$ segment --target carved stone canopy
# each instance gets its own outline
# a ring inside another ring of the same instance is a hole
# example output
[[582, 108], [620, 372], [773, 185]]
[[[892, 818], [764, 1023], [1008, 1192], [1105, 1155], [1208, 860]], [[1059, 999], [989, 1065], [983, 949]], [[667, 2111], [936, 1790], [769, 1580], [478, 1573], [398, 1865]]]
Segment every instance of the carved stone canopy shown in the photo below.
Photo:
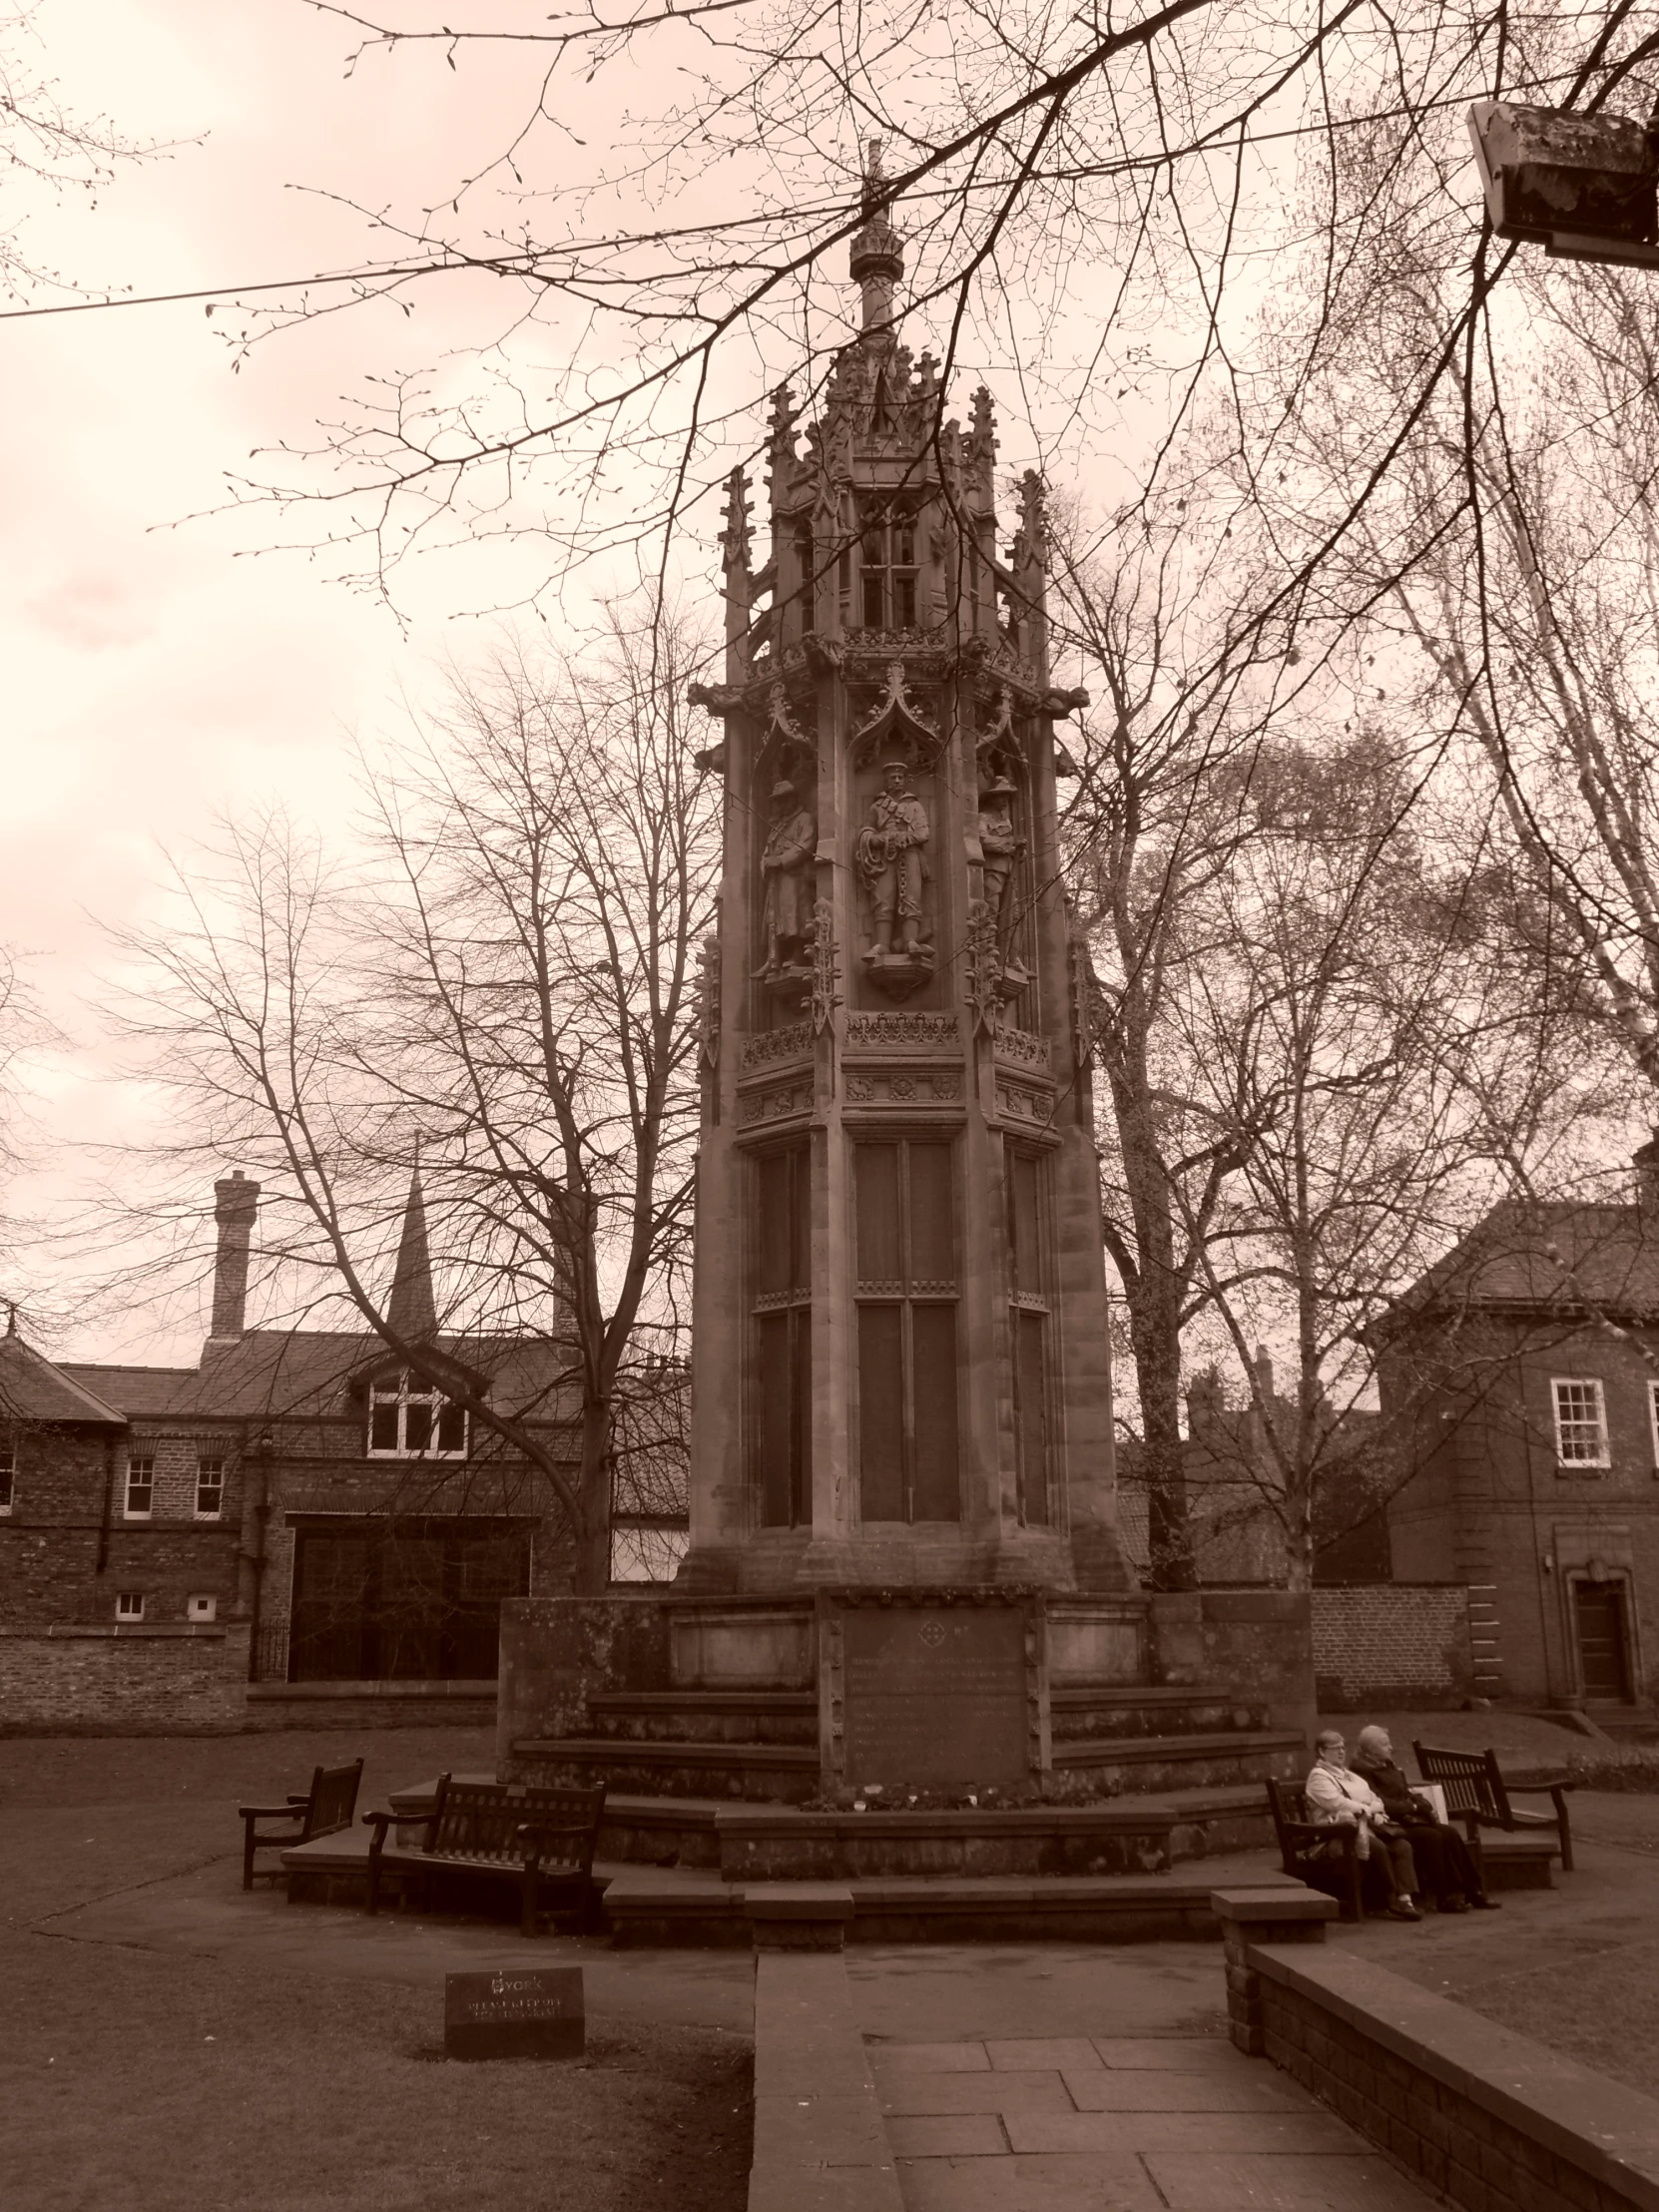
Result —
[[851, 749], [854, 765], [863, 766], [886, 753], [903, 755], [919, 768], [930, 768], [943, 743], [935, 725], [921, 713], [907, 692], [903, 663], [895, 660], [886, 665], [884, 694], [852, 733]]

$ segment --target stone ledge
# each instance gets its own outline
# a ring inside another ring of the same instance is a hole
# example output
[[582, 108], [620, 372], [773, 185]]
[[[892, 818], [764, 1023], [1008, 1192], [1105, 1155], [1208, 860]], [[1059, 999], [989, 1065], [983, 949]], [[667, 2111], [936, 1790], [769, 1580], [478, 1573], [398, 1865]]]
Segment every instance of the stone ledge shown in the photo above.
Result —
[[755, 2133], [747, 2212], [903, 2212], [902, 2200], [865, 2048], [854, 2017], [842, 1959], [837, 1955], [804, 1955], [765, 1951], [757, 1957], [755, 2008]]
[[462, 1680], [383, 1680], [256, 1683], [247, 1687], [251, 1703], [303, 1703], [353, 1699], [462, 1700], [496, 1700], [499, 1687], [494, 1679]]
[[58, 1642], [86, 1640], [223, 1642], [241, 1624], [232, 1622], [216, 1623], [178, 1623], [53, 1624], [43, 1628], [0, 1628], [0, 1638]]
[[1327, 1922], [1336, 1920], [1340, 1912], [1336, 1901], [1317, 1892], [1287, 1883], [1284, 1887], [1271, 1886], [1211, 1891], [1209, 1904], [1219, 1920], [1241, 1923]]
[[1360, 1957], [1338, 1951], [1250, 1944], [1246, 1960], [1255, 1973], [1334, 2015], [1369, 2041], [1579, 2171], [1619, 2202], [1659, 2212], [1659, 2103]]

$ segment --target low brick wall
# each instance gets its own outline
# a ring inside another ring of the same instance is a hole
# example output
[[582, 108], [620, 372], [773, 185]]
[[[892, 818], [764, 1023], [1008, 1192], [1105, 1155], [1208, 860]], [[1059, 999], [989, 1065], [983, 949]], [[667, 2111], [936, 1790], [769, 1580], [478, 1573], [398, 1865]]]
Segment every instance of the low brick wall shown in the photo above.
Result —
[[1314, 1669], [1322, 1712], [1459, 1708], [1474, 1690], [1467, 1589], [1457, 1584], [1377, 1584], [1316, 1588], [1311, 1595]]
[[1618, 2212], [1659, 2209], [1659, 2103], [1344, 1950], [1247, 1942], [1243, 1954], [1258, 2006], [1264, 2053], [1426, 2184], [1469, 2212]]
[[496, 1684], [492, 1681], [445, 1681], [327, 1682], [297, 1684], [260, 1682], [249, 1686], [244, 1726], [251, 1730], [346, 1730], [454, 1727], [493, 1727], [496, 1717]]
[[78, 1626], [36, 1631], [0, 1630], [0, 1734], [166, 1735], [240, 1731], [246, 1724], [250, 1633], [247, 1624], [179, 1625], [162, 1626]]

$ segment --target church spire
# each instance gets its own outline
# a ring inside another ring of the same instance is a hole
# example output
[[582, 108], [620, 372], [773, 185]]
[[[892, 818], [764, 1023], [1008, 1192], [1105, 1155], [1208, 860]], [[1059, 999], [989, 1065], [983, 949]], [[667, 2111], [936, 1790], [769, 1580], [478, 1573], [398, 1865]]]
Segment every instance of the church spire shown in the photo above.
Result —
[[893, 292], [903, 271], [902, 238], [886, 217], [880, 138], [869, 139], [862, 193], [863, 227], [852, 237], [848, 273], [861, 289], [861, 323], [864, 336], [890, 336], [894, 319]]
[[391, 1332], [409, 1342], [428, 1342], [437, 1336], [437, 1327], [417, 1140], [414, 1164], [404, 1214], [394, 1277], [387, 1312], [387, 1326]]

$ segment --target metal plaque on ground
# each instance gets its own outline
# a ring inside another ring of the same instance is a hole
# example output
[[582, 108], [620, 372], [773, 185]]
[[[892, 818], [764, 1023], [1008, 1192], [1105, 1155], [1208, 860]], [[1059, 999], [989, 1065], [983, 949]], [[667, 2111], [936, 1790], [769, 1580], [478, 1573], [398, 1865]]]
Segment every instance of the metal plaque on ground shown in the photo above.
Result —
[[445, 2052], [448, 2057], [466, 2060], [527, 2057], [556, 2059], [582, 2056], [585, 2042], [583, 1975], [581, 1967], [527, 1968], [509, 1967], [493, 1972], [452, 1973], [445, 1976]]

